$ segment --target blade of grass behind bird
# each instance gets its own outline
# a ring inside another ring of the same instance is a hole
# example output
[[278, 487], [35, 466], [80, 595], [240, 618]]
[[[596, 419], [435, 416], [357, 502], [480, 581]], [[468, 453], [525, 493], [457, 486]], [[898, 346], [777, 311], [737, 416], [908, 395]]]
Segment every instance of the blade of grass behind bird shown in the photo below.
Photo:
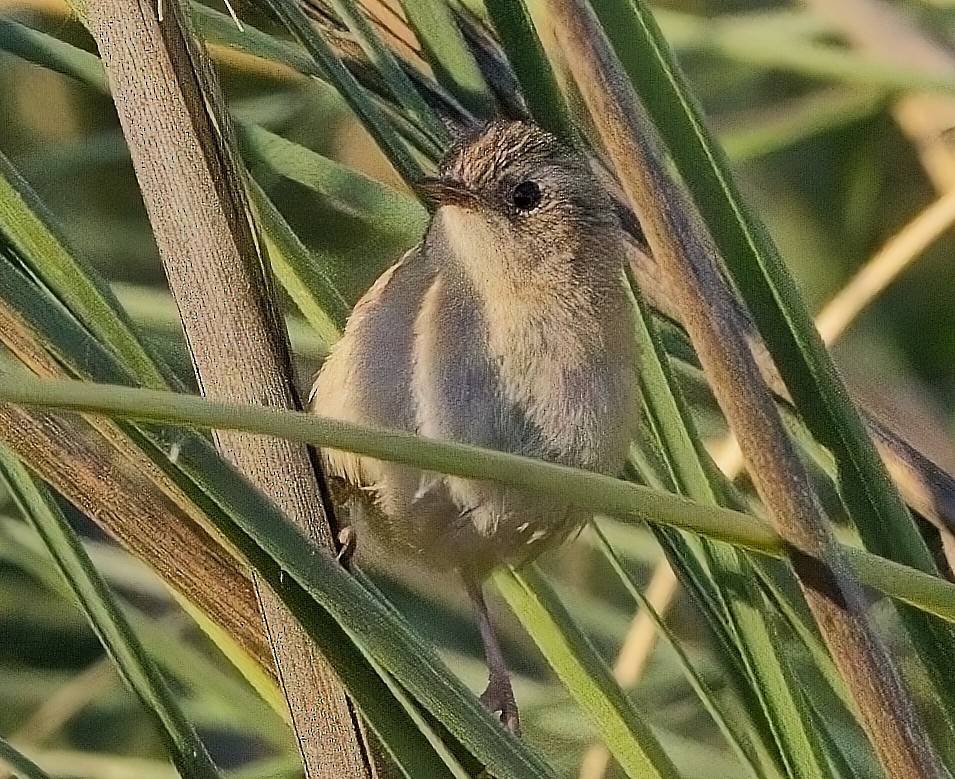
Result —
[[340, 93], [387, 156], [400, 176], [410, 185], [420, 179], [422, 174], [421, 167], [410, 153], [404, 140], [396, 134], [355, 78], [347, 69], [322, 34], [313, 27], [302, 10], [294, 0], [267, 0], [267, 4], [305, 48], [323, 72], [326, 78]]
[[330, 4], [352, 34], [363, 50], [380, 77], [384, 80], [395, 99], [422, 129], [426, 131], [435, 145], [440, 148], [448, 143], [450, 139], [448, 131], [434, 112], [419, 93], [406, 74], [395, 56], [383, 42], [354, 0], [329, 0]]
[[182, 712], [174, 695], [113, 598], [109, 587], [96, 571], [71, 528], [49, 494], [38, 486], [22, 464], [5, 447], [0, 447], [0, 478], [16, 505], [41, 536], [93, 628], [127, 685], [136, 693], [143, 705], [154, 717], [174, 762], [184, 779], [219, 779], [219, 774], [194, 728]]
[[536, 31], [524, 0], [486, 0], [485, 7], [516, 75], [520, 82], [524, 98], [533, 117], [540, 126], [572, 145], [576, 145], [578, 135], [565, 100]]
[[267, 247], [270, 264], [276, 277], [327, 349], [338, 340], [345, 325], [349, 307], [327, 275], [322, 260], [310, 252], [292, 230], [280, 212], [254, 179], [250, 184], [250, 198], [255, 218]]
[[678, 772], [642, 717], [623, 693], [607, 667], [589, 641], [576, 625], [551, 588], [532, 565], [517, 572], [505, 568], [493, 575], [493, 581], [511, 608], [520, 619], [568, 690], [594, 722], [605, 744], [628, 776], [634, 778], [659, 779], [678, 778]]
[[238, 124], [237, 134], [253, 175], [264, 187], [266, 174], [279, 176], [308, 189], [322, 206], [360, 225], [354, 232], [360, 237], [346, 246], [319, 245], [313, 248], [314, 254], [296, 249], [302, 244], [287, 228], [276, 209], [263, 203], [259, 214], [271, 240], [282, 250], [274, 265], [276, 275], [303, 312], [312, 311], [310, 319], [318, 321], [321, 312], [326, 311], [336, 326], [341, 327], [349, 306], [357, 300], [386, 268], [419, 240], [424, 230], [428, 214], [414, 198], [385, 186], [329, 159], [258, 126]]
[[[937, 573], [929, 553], [905, 507], [891, 483], [785, 267], [765, 228], [743, 202], [722, 151], [709, 135], [697, 104], [651, 13], [642, 0], [590, 0], [606, 32], [685, 181], [795, 401], [817, 439], [832, 449], [839, 465], [839, 489], [847, 509], [869, 549], [928, 573]], [[955, 724], [955, 689], [946, 672], [955, 659], [955, 634], [949, 627], [900, 605], [904, 625], [924, 665], [921, 680], [930, 685], [946, 713], [944, 720]]]
[[[765, 622], [764, 615], [750, 606], [754, 594], [750, 564], [738, 550], [723, 544], [704, 542], [700, 544], [687, 544], [683, 553], [673, 559], [679, 573], [688, 555], [699, 555], [711, 578], [683, 577], [690, 586], [707, 587], [719, 607], [723, 621], [729, 626], [726, 636], [745, 671], [739, 684], [748, 685], [750, 694], [761, 704], [753, 713], [755, 736], [765, 738], [767, 729], [778, 745], [780, 761], [773, 768], [798, 775], [822, 777], [828, 775], [817, 740], [788, 665], [780, 655], [783, 647]], [[705, 451], [654, 326], [652, 317], [635, 284], [631, 284], [638, 313], [639, 373], [648, 415], [671, 473], [674, 490], [700, 502], [726, 505], [721, 477]], [[683, 539], [674, 533], [670, 545], [683, 545]]]
[[466, 108], [477, 118], [489, 119], [495, 110], [493, 97], [473, 56], [468, 48], [447, 4], [441, 0], [401, 0], [401, 5], [430, 65], [438, 81]]

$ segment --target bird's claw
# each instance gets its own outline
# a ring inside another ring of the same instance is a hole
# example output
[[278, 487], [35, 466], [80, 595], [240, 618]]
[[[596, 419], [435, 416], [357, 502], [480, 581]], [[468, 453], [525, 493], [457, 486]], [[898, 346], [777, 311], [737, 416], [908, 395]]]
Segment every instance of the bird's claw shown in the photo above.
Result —
[[487, 687], [478, 699], [493, 713], [499, 713], [501, 722], [508, 731], [516, 736], [520, 736], [520, 729], [519, 714], [514, 695], [509, 679], [506, 675], [502, 676], [491, 675]]

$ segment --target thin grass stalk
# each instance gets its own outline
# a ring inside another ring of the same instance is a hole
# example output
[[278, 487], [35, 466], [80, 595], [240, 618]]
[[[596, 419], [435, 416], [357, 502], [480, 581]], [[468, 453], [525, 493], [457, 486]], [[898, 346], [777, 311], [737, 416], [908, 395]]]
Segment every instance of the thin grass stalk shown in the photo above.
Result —
[[193, 726], [183, 714], [173, 693], [114, 599], [109, 587], [95, 569], [74, 533], [48, 493], [37, 485], [24, 466], [8, 451], [0, 447], [0, 478], [21, 511], [39, 533], [94, 630], [111, 657], [119, 673], [157, 723], [174, 762], [184, 779], [220, 779], [220, 775]]
[[51, 779], [53, 778], [35, 763], [5, 740], [0, 737], [0, 760], [14, 770], [18, 772], [22, 775], [22, 779]]
[[[92, 415], [201, 428], [230, 429], [328, 447], [462, 477], [495, 481], [511, 486], [552, 495], [625, 520], [655, 523], [685, 530], [766, 555], [783, 559], [787, 548], [778, 535], [760, 519], [718, 506], [706, 506], [673, 495], [602, 475], [475, 446], [425, 439], [404, 431], [352, 424], [304, 413], [222, 402], [181, 394], [71, 380], [43, 380], [17, 370], [15, 375], [0, 373], [0, 413], [10, 409], [11, 417], [26, 425], [27, 415], [11, 416], [18, 405], [74, 411]], [[922, 573], [914, 590], [908, 592], [898, 571], [919, 572], [862, 550], [852, 550], [851, 556], [866, 563], [852, 566], [861, 583], [955, 623], [955, 584]], [[932, 582], [932, 588], [924, 587], [924, 581]]]
[[344, 65], [322, 34], [315, 30], [295, 0], [266, 0], [269, 6], [300, 42], [324, 74], [326, 78], [339, 92], [372, 135], [379, 146], [388, 157], [398, 174], [409, 184], [416, 182], [422, 175], [421, 167], [408, 150], [402, 138], [395, 132], [355, 78]]
[[329, 0], [336, 13], [349, 29], [364, 51], [375, 70], [388, 86], [394, 99], [419, 126], [428, 133], [431, 141], [438, 147], [446, 146], [450, 141], [450, 134], [437, 115], [421, 96], [390, 49], [385, 46], [355, 0]]
[[669, 176], [645, 111], [639, 104], [591, 8], [573, 0], [550, 0], [549, 4], [563, 48], [602, 139], [683, 316], [688, 331], [726, 417], [737, 434], [756, 487], [781, 534], [793, 548], [791, 560], [805, 596], [856, 703], [883, 767], [890, 777], [943, 777], [947, 775], [918, 719], [914, 706], [891, 660], [867, 621], [865, 597], [847, 572], [802, 466], [745, 342], [729, 287], [719, 272], [715, 250], [693, 214], [685, 196]]
[[882, 247], [825, 306], [815, 319], [816, 326], [824, 342], [829, 346], [840, 336], [859, 313], [929, 247], [955, 224], [955, 187], [929, 206], [891, 238]]
[[[227, 115], [213, 74], [201, 48], [193, 39], [178, 0], [169, 1], [166, 19], [160, 26], [152, 0], [129, 3], [110, 0], [97, 0], [88, 5], [90, 30], [97, 41], [173, 294], [177, 298], [199, 383], [207, 394], [297, 408], [287, 342], [273, 306], [263, 260], [251, 228], [241, 173], [233, 156]], [[257, 585], [257, 592], [296, 733], [308, 778], [373, 777], [372, 762], [351, 706], [335, 674], [271, 589]], [[215, 433], [219, 448], [328, 549], [335, 543], [311, 456], [304, 447], [258, 441], [230, 433]], [[324, 716], [315, 717], [316, 705]]]
[[578, 138], [566, 101], [559, 87], [524, 0], [487, 0], [485, 7], [511, 65], [520, 82], [524, 99], [532, 116], [538, 124], [571, 145], [576, 145]]

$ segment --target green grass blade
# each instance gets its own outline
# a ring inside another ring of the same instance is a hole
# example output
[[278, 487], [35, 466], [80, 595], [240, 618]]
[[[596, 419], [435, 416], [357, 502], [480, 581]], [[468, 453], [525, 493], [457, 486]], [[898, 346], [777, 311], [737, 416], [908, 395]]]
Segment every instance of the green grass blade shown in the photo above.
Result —
[[413, 197], [390, 188], [342, 165], [258, 126], [238, 123], [236, 127], [241, 146], [253, 175], [264, 182], [266, 175], [275, 175], [300, 185], [313, 193], [320, 204], [349, 224], [358, 238], [346, 247], [333, 235], [318, 238], [323, 243], [320, 256], [312, 259], [295, 249], [300, 243], [294, 236], [279, 228], [274, 210], [263, 207], [260, 215], [277, 230], [273, 238], [283, 240], [283, 253], [291, 267], [275, 266], [276, 273], [292, 297], [311, 321], [320, 324], [325, 315], [338, 327], [342, 326], [348, 309], [367, 289], [384, 269], [422, 237], [428, 214]]
[[8, 402], [191, 427], [236, 430], [274, 436], [357, 453], [448, 474], [495, 481], [568, 500], [574, 504], [592, 507], [594, 511], [631, 520], [657, 522], [722, 540], [758, 552], [782, 557], [784, 544], [763, 520], [728, 509], [703, 505], [672, 494], [661, 493], [611, 477], [538, 460], [469, 445], [422, 438], [410, 432], [347, 423], [310, 414], [249, 405], [230, 404], [184, 394], [68, 380], [43, 380], [18, 371], [0, 376], [0, 399]]
[[52, 777], [0, 736], [0, 762], [6, 763], [20, 779], [52, 779]]
[[311, 55], [327, 79], [340, 93], [389, 159], [396, 170], [406, 182], [412, 183], [421, 178], [422, 172], [420, 166], [410, 154], [404, 141], [396, 134], [367, 94], [337, 56], [325, 38], [312, 26], [302, 10], [294, 0], [266, 0], [270, 7]]
[[190, 17], [197, 32], [206, 43], [221, 46], [259, 58], [268, 62], [284, 64], [303, 75], [324, 80], [324, 73], [302, 48], [263, 31], [247, 23], [243, 23], [243, 29], [239, 30], [232, 19], [227, 15], [203, 4], [194, 2], [190, 4]]
[[486, 0], [485, 6], [504, 49], [521, 85], [523, 95], [532, 116], [539, 125], [572, 145], [577, 143], [577, 132], [574, 126], [566, 103], [527, 8], [524, 0]]
[[91, 333], [129, 365], [141, 383], [156, 389], [170, 386], [165, 373], [150, 356], [136, 335], [128, 318], [109, 288], [87, 262], [83, 261], [54, 226], [52, 218], [30, 186], [23, 180], [5, 157], [0, 153], [0, 231], [15, 248], [17, 253], [66, 308], [89, 329]]
[[[801, 703], [799, 692], [785, 661], [780, 655], [781, 647], [766, 622], [771, 617], [750, 606], [759, 596], [751, 584], [750, 565], [739, 551], [723, 544], [707, 543], [697, 547], [712, 574], [712, 582], [704, 579], [681, 577], [687, 585], [705, 587], [719, 606], [729, 630], [725, 633], [745, 671], [743, 684], [748, 682], [752, 696], [758, 700], [765, 715], [760, 722], [777, 742], [780, 756], [796, 775], [824, 777], [828, 774], [808, 711]], [[639, 312], [637, 334], [641, 384], [649, 418], [671, 472], [676, 491], [701, 503], [725, 503], [721, 479], [703, 446], [654, 326], [651, 313], [632, 284]], [[679, 572], [686, 555], [673, 559]], [[675, 536], [671, 543], [678, 544], [683, 540]]]
[[49, 495], [37, 485], [21, 463], [4, 448], [0, 447], [0, 475], [9, 493], [25, 517], [29, 519], [43, 539], [91, 624], [127, 685], [132, 689], [157, 721], [173, 760], [184, 779], [219, 779], [219, 774], [194, 729], [182, 712], [175, 697], [116, 603], [108, 586], [92, 565], [88, 556], [62, 514]]
[[259, 185], [252, 181], [250, 198], [260, 230], [267, 247], [270, 264], [276, 277], [327, 349], [340, 337], [347, 318], [348, 306], [334, 285], [319, 265], [319, 259], [309, 252]]
[[[70, 380], [43, 380], [19, 370], [0, 375], [0, 401], [187, 427], [245, 431], [346, 451], [467, 478], [484, 479], [547, 494], [592, 508], [597, 513], [676, 527], [775, 557], [783, 557], [784, 545], [763, 520], [718, 506], [705, 506], [672, 494], [659, 492], [610, 477], [529, 458], [468, 445], [427, 439], [405, 431], [346, 423], [309, 414], [250, 405], [225, 403], [185, 394]], [[910, 569], [861, 549], [845, 552], [860, 583], [947, 620], [955, 618], [955, 584], [923, 573], [913, 579]]]
[[336, 13], [348, 28], [390, 90], [392, 95], [407, 114], [411, 116], [416, 123], [425, 130], [438, 148], [445, 146], [450, 142], [450, 134], [430, 106], [426, 103], [402, 68], [394, 54], [387, 48], [354, 0], [328, 0]]
[[576, 625], [551, 588], [532, 566], [517, 572], [504, 568], [493, 575], [493, 581], [509, 605], [533, 638], [551, 666], [580, 706], [586, 711], [598, 730], [604, 743], [614, 756], [627, 776], [642, 779], [678, 779], [676, 769], [643, 719], [620, 689], [609, 670], [589, 641]]
[[624, 567], [615, 551], [597, 523], [592, 523], [593, 530], [598, 539], [599, 547], [615, 572], [636, 603], [640, 605], [651, 618], [660, 634], [676, 654], [680, 668], [690, 685], [741, 763], [753, 777], [762, 777], [766, 775], [759, 767], [760, 760], [756, 745], [743, 740], [746, 725], [741, 722], [735, 722], [731, 725], [720, 701], [707, 687], [704, 681], [696, 671], [680, 643], [657, 612], [648, 601], [632, 577]]
[[401, 0], [402, 8], [423, 49], [424, 54], [432, 68], [438, 81], [466, 108], [477, 118], [486, 119], [491, 118], [495, 110], [494, 99], [474, 58], [467, 46], [448, 5], [440, 0]]
[[[701, 113], [647, 6], [640, 0], [590, 0], [634, 85], [649, 111], [718, 246], [731, 275], [746, 302], [796, 404], [816, 439], [831, 449], [837, 461], [839, 492], [868, 549], [917, 569], [934, 574], [936, 566], [884, 468], [858, 414], [765, 227], [746, 206], [732, 178], [728, 162], [703, 122]], [[906, 628], [951, 722], [955, 722], [955, 687], [948, 682], [947, 670], [955, 663], [955, 634], [948, 626], [904, 606], [899, 609]]]
[[55, 304], [51, 296], [35, 285], [10, 256], [0, 232], [0, 306], [7, 310], [3, 313], [26, 323], [33, 331], [43, 333], [43, 347], [64, 364], [73, 366], [72, 376], [102, 376], [107, 381], [125, 384], [135, 384], [134, 376], [122, 367], [113, 354], [104, 347], [84, 328], [62, 308]]

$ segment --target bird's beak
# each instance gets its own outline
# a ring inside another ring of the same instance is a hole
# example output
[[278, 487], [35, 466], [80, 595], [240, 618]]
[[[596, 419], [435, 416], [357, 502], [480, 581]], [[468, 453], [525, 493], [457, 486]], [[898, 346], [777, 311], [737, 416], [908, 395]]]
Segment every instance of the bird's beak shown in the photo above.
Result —
[[436, 177], [424, 177], [413, 186], [416, 193], [430, 210], [435, 210], [442, 205], [475, 206], [479, 201], [478, 197], [462, 183], [451, 179]]

